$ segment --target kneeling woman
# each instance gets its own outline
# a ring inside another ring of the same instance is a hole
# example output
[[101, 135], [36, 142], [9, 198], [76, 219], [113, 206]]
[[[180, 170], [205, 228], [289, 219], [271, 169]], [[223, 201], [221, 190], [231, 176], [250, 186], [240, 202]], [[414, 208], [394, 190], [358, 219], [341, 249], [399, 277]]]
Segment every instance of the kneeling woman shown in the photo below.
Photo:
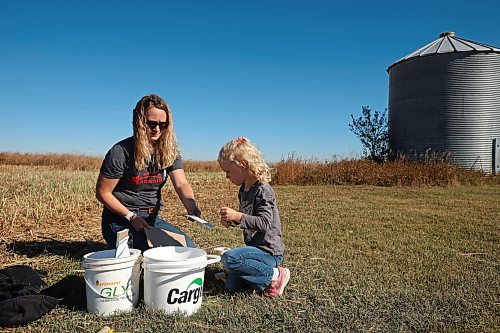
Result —
[[137, 104], [133, 111], [133, 136], [120, 141], [111, 148], [106, 155], [102, 164], [96, 187], [96, 197], [104, 206], [102, 217], [102, 229], [103, 237], [111, 248], [115, 248], [117, 232], [128, 228], [135, 248], [143, 251], [148, 249], [147, 241], [144, 229], [152, 226], [164, 229], [184, 236], [188, 247], [195, 247], [193, 241], [180, 229], [163, 220], [158, 214], [163, 205], [161, 198], [161, 190], [170, 175], [175, 191], [189, 214], [200, 216], [201, 213], [196, 204], [193, 191], [185, 176], [173, 127], [173, 121], [170, 109], [165, 101], [157, 95], [149, 95], [143, 97]]

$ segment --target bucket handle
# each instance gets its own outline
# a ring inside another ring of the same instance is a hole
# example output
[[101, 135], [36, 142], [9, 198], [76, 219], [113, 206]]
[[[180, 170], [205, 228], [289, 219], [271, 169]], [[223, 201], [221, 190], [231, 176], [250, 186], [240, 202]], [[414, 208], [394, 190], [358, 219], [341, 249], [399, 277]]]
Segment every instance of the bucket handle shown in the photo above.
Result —
[[[100, 295], [100, 291], [99, 291], [93, 287], [92, 283], [88, 279], [85, 273], [84, 275], [84, 279], [86, 283], [86, 284], [96, 295]], [[132, 286], [135, 282], [136, 284], [137, 279], [141, 276], [143, 269], [140, 264], [139, 268], [139, 271], [136, 277], [133, 281], [131, 279], [130, 283]], [[137, 262], [136, 262], [134, 266], [136, 265], [141, 263]]]
[[220, 261], [221, 260], [221, 256], [217, 255], [207, 254], [207, 265], [216, 263]]
[[207, 254], [207, 261], [198, 262], [194, 264], [186, 265], [187, 264], [181, 265], [173, 265], [173, 266], [161, 264], [147, 264], [145, 266], [143, 262], [143, 268], [151, 272], [161, 273], [176, 274], [186, 273], [198, 270], [203, 269], [209, 264], [213, 264], [219, 262], [222, 258], [218, 255], [213, 255]]
[[174, 268], [170, 268], [162, 266], [152, 265], [151, 265], [144, 267], [144, 270], [155, 273], [172, 274], [183, 274], [202, 270], [206, 267], [203, 265], [201, 266], [191, 267], [187, 269], [185, 268], [176, 267]]

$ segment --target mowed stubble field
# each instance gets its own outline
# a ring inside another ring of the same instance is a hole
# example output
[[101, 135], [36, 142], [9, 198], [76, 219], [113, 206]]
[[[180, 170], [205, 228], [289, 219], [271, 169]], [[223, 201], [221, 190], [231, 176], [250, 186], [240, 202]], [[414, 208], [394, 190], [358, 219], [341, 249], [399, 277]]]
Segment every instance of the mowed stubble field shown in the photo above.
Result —
[[[137, 332], [396, 332], [497, 332], [500, 325], [499, 246], [500, 186], [399, 187], [349, 186], [275, 186], [287, 248], [284, 265], [292, 271], [292, 277], [283, 297], [276, 299], [265, 299], [253, 293], [233, 295], [224, 294], [223, 286], [213, 280], [213, 274], [221, 269], [221, 263], [207, 267], [202, 308], [197, 314], [186, 318], [166, 315], [146, 308], [141, 304], [131, 313], [104, 318], [86, 313], [85, 284], [80, 264], [83, 254], [104, 248], [100, 230], [100, 206], [93, 195], [97, 172], [60, 170], [54, 167], [0, 165], [0, 268], [20, 264], [48, 271], [46, 293], [60, 297], [60, 305], [40, 320], [16, 329], [0, 329], [0, 332], [95, 332], [107, 324], [116, 331]], [[213, 229], [203, 228], [182, 218], [183, 210], [170, 185], [164, 191], [166, 206], [163, 216], [189, 233], [200, 247], [206, 249], [221, 245], [234, 247], [242, 244], [241, 230], [220, 228], [217, 218], [217, 209], [223, 205], [237, 207], [236, 188], [227, 181], [222, 173], [188, 173], [204, 218], [219, 225]]]

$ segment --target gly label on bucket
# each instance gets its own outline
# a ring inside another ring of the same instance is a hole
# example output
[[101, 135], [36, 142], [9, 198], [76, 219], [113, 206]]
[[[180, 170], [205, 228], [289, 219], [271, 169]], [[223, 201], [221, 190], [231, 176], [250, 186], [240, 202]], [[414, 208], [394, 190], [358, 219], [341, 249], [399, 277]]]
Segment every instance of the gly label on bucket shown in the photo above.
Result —
[[[186, 290], [182, 291], [176, 288], [171, 289], [168, 294], [167, 301], [168, 304], [180, 304], [192, 302], [195, 305], [200, 299], [202, 295], [203, 289], [203, 280], [200, 278], [196, 278], [187, 286]], [[193, 285], [195, 288], [190, 289]]]
[[131, 285], [129, 280], [126, 286], [122, 286], [122, 281], [105, 282], [101, 282], [97, 280], [95, 284], [98, 287], [105, 287], [100, 290], [100, 294], [101, 298], [107, 299], [111, 300], [122, 299], [126, 298], [128, 293], [131, 291]]

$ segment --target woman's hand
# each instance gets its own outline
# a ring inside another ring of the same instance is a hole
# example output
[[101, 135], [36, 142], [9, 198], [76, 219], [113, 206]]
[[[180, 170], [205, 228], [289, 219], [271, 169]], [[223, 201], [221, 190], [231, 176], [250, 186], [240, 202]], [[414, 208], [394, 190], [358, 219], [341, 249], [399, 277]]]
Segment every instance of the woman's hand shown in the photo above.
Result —
[[137, 215], [134, 215], [130, 220], [132, 227], [137, 231], [142, 231], [145, 229], [146, 229], [150, 228], [149, 224], [141, 217]]
[[170, 178], [173, 184], [174, 188], [180, 199], [186, 209], [188, 215], [193, 215], [201, 217], [201, 211], [197, 206], [194, 198], [194, 194], [191, 186], [187, 180], [183, 169], [176, 169], [170, 173]]
[[239, 224], [241, 221], [242, 213], [234, 210], [234, 209], [227, 207], [221, 207], [219, 211], [222, 225], [227, 228], [231, 225], [233, 221]]
[[196, 204], [192, 207], [191, 207], [187, 210], [187, 214], [189, 215], [193, 215], [199, 217], [201, 217], [201, 211], [196, 205]]

